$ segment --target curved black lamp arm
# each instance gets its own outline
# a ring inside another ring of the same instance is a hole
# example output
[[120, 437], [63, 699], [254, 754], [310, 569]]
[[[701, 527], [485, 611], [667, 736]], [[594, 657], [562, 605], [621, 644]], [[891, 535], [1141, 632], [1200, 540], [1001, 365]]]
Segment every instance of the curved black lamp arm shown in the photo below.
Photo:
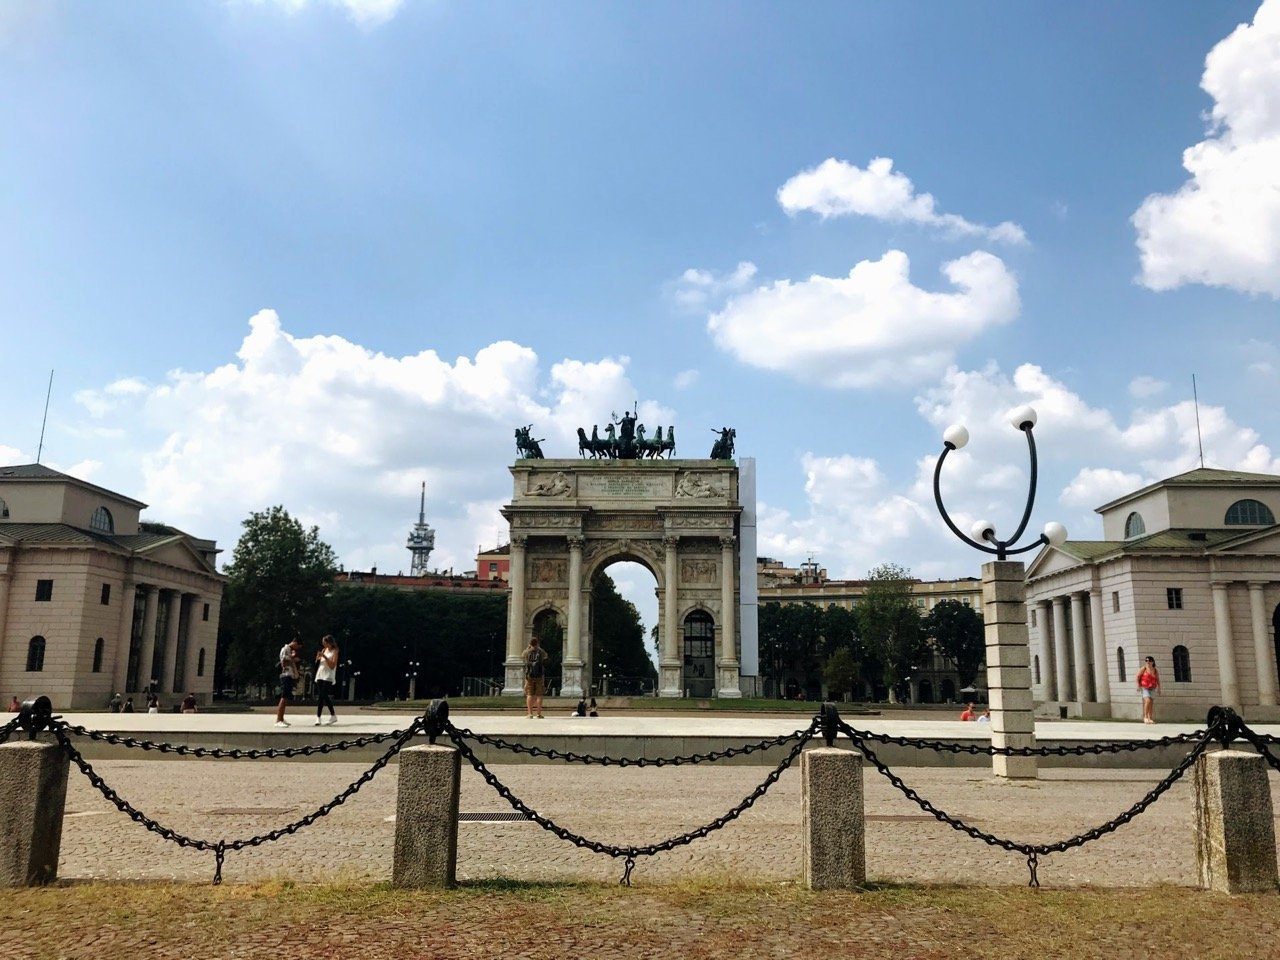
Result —
[[945, 508], [940, 489], [941, 470], [947, 454], [957, 447], [949, 441], [944, 441], [944, 448], [937, 461], [933, 479], [933, 491], [937, 508], [947, 526], [959, 539], [978, 550], [996, 556], [997, 560], [1005, 560], [1008, 556], [1024, 553], [1049, 543], [1048, 538], [1043, 534], [1030, 544], [1016, 548], [1011, 547], [1025, 532], [1034, 506], [1038, 476], [1038, 462], [1032, 424], [1028, 423], [1021, 427], [1027, 438], [1030, 463], [1030, 480], [1027, 501], [1019, 524], [1012, 536], [1004, 541], [993, 536], [990, 542], [995, 546], [988, 546], [974, 540], [962, 532], [953, 522]]

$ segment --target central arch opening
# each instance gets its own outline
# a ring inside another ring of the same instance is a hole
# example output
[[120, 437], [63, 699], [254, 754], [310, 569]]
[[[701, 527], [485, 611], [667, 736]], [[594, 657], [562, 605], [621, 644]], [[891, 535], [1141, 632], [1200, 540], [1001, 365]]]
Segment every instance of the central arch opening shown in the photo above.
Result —
[[619, 559], [601, 567], [592, 578], [590, 608], [590, 690], [592, 695], [653, 695], [656, 691], [657, 678], [655, 641], [658, 622], [657, 581], [653, 573], [644, 565], [627, 559]]

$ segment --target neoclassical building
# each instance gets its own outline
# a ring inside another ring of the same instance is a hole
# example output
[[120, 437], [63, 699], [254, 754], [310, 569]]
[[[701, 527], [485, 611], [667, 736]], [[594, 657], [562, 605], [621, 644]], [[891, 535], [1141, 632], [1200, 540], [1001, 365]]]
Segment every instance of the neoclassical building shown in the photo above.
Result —
[[1135, 676], [1146, 656], [1154, 657], [1163, 685], [1156, 702], [1156, 719], [1202, 720], [1211, 704], [1230, 704], [1250, 720], [1280, 720], [1277, 693], [1280, 611], [1280, 476], [1200, 468], [1154, 483], [1101, 506], [1104, 539], [1046, 547], [1027, 568], [1027, 593], [1033, 692], [1042, 712], [1054, 715], [1138, 718], [1142, 714]]
[[212, 695], [216, 638], [224, 578], [215, 571], [216, 543], [198, 539], [166, 525], [141, 521], [143, 503], [37, 464], [0, 467], [0, 699], [50, 695], [56, 709], [101, 708], [115, 691], [138, 699], [151, 683], [166, 707], [189, 692], [205, 703]]

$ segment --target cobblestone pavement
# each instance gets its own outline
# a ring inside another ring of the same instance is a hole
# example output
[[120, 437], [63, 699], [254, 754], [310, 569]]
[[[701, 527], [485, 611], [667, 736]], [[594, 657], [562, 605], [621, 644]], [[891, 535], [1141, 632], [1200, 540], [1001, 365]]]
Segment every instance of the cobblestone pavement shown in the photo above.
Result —
[[[752, 789], [767, 772], [759, 767], [703, 766], [668, 769], [623, 769], [558, 765], [506, 765], [493, 768], [532, 807], [593, 838], [616, 842], [649, 842], [682, 832], [722, 813]], [[255, 834], [293, 820], [328, 799], [363, 770], [361, 765], [341, 763], [174, 761], [102, 761], [98, 767], [107, 782], [151, 816], [185, 833], [214, 840]], [[1108, 820], [1147, 792], [1164, 771], [1050, 771], [1034, 782], [1002, 782], [978, 770], [918, 768], [905, 771], [905, 781], [941, 807], [1000, 835], [1029, 840], [1058, 840]], [[275, 843], [228, 855], [224, 875], [229, 882], [289, 878], [306, 881], [386, 880], [391, 872], [397, 768], [394, 764], [317, 825]], [[866, 774], [868, 877], [873, 880], [1018, 885], [1028, 882], [1024, 860], [969, 838], [929, 818], [870, 769]], [[1045, 886], [1194, 884], [1193, 789], [1188, 776], [1135, 822], [1084, 848], [1042, 859], [1040, 878]], [[708, 838], [638, 863], [635, 882], [735, 877], [753, 881], [790, 880], [799, 877], [799, 773], [791, 769], [752, 810]], [[60, 873], [65, 878], [210, 880], [214, 857], [166, 843], [116, 811], [73, 768], [68, 790]], [[521, 880], [618, 880], [620, 863], [567, 845], [530, 822], [462, 823], [459, 830], [458, 874], [462, 880], [498, 877]], [[463, 769], [462, 812], [496, 812], [510, 809], [472, 770]], [[1280, 793], [1280, 777], [1272, 775], [1273, 797]]]

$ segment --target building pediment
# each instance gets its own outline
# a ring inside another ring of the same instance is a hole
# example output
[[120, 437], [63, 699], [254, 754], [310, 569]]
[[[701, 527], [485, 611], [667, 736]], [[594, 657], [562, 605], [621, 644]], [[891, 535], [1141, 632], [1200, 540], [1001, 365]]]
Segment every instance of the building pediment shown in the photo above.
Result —
[[1249, 531], [1229, 540], [1214, 545], [1206, 552], [1218, 554], [1241, 555], [1280, 555], [1280, 524], [1262, 529]]
[[[1082, 566], [1086, 561], [1074, 555], [1066, 549], [1048, 545], [1036, 557], [1029, 566], [1026, 573], [1027, 580], [1060, 572]], [[1063, 547], [1070, 547], [1069, 543]]]
[[197, 552], [193, 550], [184, 537], [175, 536], [143, 547], [135, 549], [135, 555], [141, 558], [161, 563], [181, 569], [206, 575], [216, 572]]

